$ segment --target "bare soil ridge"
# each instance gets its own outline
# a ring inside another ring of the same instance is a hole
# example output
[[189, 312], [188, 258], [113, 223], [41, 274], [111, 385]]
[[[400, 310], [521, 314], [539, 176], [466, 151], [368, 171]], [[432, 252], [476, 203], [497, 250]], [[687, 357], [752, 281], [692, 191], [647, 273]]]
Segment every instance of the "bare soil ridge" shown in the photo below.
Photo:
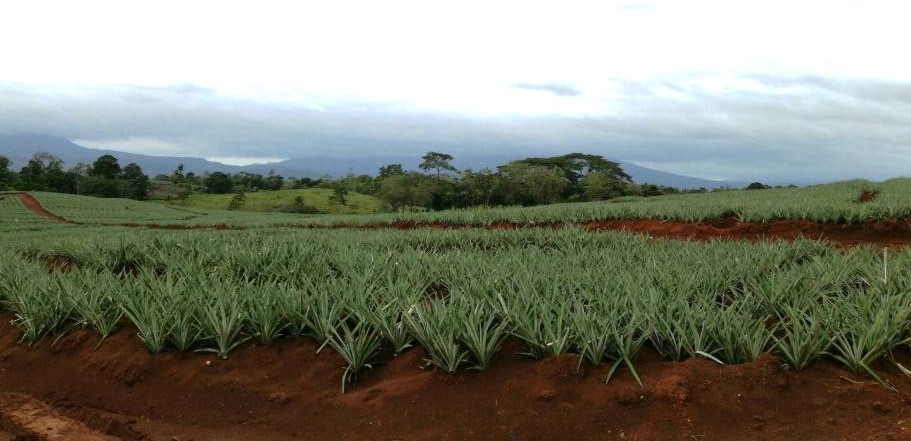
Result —
[[[564, 355], [537, 361], [516, 354], [524, 349], [518, 342], [509, 340], [490, 369], [482, 372], [461, 371], [453, 376], [427, 367], [422, 349], [416, 347], [395, 358], [389, 354], [344, 395], [339, 390], [344, 361], [330, 350], [316, 354], [317, 344], [306, 338], [286, 338], [267, 346], [245, 344], [224, 361], [209, 354], [168, 352], [154, 356], [144, 350], [131, 327], [119, 330], [95, 351], [96, 335], [80, 329], [63, 337], [52, 347], [48, 341], [31, 348], [16, 343], [19, 331], [9, 323], [10, 315], [0, 315], [0, 429], [27, 439], [54, 439], [9, 417], [23, 400], [70, 427], [84, 427], [91, 436], [111, 436], [118, 439], [161, 440], [411, 439], [416, 440], [493, 439], [627, 439], [640, 440], [723, 439], [735, 440], [852, 439], [901, 440], [911, 432], [911, 380], [887, 362], [876, 367], [900, 392], [894, 392], [823, 359], [800, 371], [789, 371], [771, 354], [749, 364], [722, 366], [708, 360], [665, 361], [646, 348], [635, 361], [645, 385], [642, 389], [624, 368], [605, 386], [606, 365], [578, 368], [578, 356]], [[906, 350], [895, 355], [907, 366], [911, 355]]]

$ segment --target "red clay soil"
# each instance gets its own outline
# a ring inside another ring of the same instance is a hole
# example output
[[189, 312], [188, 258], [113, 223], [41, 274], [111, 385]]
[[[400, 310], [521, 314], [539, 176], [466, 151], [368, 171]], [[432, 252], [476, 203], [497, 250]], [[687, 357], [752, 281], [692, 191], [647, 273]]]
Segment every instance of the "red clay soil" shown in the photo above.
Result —
[[[592, 231], [627, 231], [667, 239], [706, 241], [715, 239], [762, 240], [794, 240], [798, 238], [823, 239], [844, 246], [854, 246], [868, 244], [897, 248], [911, 244], [911, 219], [881, 220], [858, 224], [821, 223], [804, 220], [776, 220], [761, 222], [742, 222], [734, 218], [725, 218], [717, 220], [694, 223], [648, 219], [636, 220], [611, 220], [580, 222], [579, 226]], [[451, 229], [462, 229], [470, 227], [434, 222], [400, 221], [385, 225], [352, 226], [348, 225], [336, 226], [332, 228], [347, 228], [368, 229], [391, 228], [401, 230], [410, 230], [424, 228], [440, 230]], [[533, 228], [562, 228], [562, 223], [548, 223], [527, 225], [504, 222], [498, 222], [484, 226], [490, 230], [509, 230]]]
[[56, 215], [47, 210], [31, 195], [27, 193], [18, 193], [17, 196], [27, 209], [38, 215], [54, 221], [65, 223], [75, 223], [66, 219]]
[[[577, 358], [567, 354], [538, 362], [515, 354], [523, 347], [508, 341], [497, 361], [486, 372], [460, 372], [452, 376], [427, 367], [421, 348], [415, 348], [369, 371], [345, 395], [339, 391], [344, 362], [330, 349], [316, 355], [316, 345], [308, 339], [285, 339], [268, 346], [244, 345], [224, 361], [210, 354], [170, 352], [152, 356], [140, 345], [133, 328], [121, 329], [95, 351], [96, 335], [85, 331], [72, 332], [53, 346], [46, 342], [30, 349], [15, 342], [20, 336], [6, 315], [0, 316], [0, 438], [39, 439], [229, 440], [358, 439], [457, 440], [465, 439], [788, 440], [911, 440], [911, 381], [886, 362], [877, 367], [901, 392], [891, 392], [866, 377], [850, 373], [828, 361], [820, 361], [801, 371], [788, 371], [770, 354], [750, 364], [723, 366], [702, 359], [668, 363], [647, 349], [635, 361], [646, 387], [640, 388], [623, 367], [607, 386], [603, 382], [608, 366], [588, 367], [576, 374]], [[902, 353], [897, 356], [907, 367], [911, 355]], [[42, 418], [36, 424], [28, 415]]]
[[599, 231], [603, 230], [626, 231], [647, 234], [653, 237], [704, 241], [721, 238], [730, 239], [765, 240], [771, 239], [792, 240], [801, 237], [812, 239], [823, 239], [845, 246], [853, 246], [865, 244], [893, 247], [901, 247], [911, 244], [911, 223], [908, 219], [875, 221], [862, 224], [843, 224], [814, 222], [803, 220], [778, 220], [763, 222], [741, 222], [734, 218], [726, 218], [721, 220], [695, 223], [653, 220], [600, 221], [584, 223], [586, 229]]

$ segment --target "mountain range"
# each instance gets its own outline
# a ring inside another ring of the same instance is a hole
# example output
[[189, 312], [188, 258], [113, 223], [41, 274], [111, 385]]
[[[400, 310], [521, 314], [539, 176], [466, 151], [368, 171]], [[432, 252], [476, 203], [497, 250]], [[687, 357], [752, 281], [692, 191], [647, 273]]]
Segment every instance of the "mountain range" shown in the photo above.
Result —
[[[25, 165], [35, 153], [44, 152], [60, 158], [67, 167], [80, 163], [91, 164], [100, 156], [108, 154], [117, 158], [121, 166], [131, 163], [137, 163], [149, 177], [161, 174], [171, 174], [179, 164], [183, 164], [185, 172], [201, 173], [218, 171], [229, 173], [246, 172], [264, 174], [271, 172], [287, 177], [319, 177], [323, 176], [340, 177], [350, 173], [375, 175], [381, 166], [397, 163], [402, 164], [406, 170], [417, 170], [421, 157], [382, 155], [371, 155], [352, 158], [338, 158], [325, 156], [293, 158], [275, 162], [241, 166], [225, 164], [194, 157], [153, 156], [119, 151], [89, 148], [76, 144], [70, 140], [45, 134], [20, 133], [16, 134], [0, 134], [0, 155], [9, 158], [12, 163], [11, 169], [17, 170]], [[709, 180], [663, 172], [620, 160], [621, 168], [638, 183], [649, 183], [678, 188], [698, 188], [743, 187], [746, 183], [738, 182]], [[478, 170], [485, 167], [493, 169], [510, 161], [523, 158], [498, 155], [491, 156], [457, 157], [451, 162], [456, 168]]]

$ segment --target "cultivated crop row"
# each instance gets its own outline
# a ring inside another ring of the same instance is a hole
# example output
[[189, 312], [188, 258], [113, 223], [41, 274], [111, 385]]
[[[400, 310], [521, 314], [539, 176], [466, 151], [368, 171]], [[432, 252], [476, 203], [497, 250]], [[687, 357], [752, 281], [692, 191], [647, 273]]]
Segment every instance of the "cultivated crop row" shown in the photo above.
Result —
[[[763, 221], [783, 219], [838, 223], [861, 223], [867, 221], [885, 219], [902, 219], [911, 217], [911, 178], [899, 178], [880, 183], [858, 180], [800, 188], [784, 188], [761, 190], [718, 191], [709, 193], [672, 195], [644, 198], [624, 198], [605, 202], [556, 204], [532, 207], [508, 207], [483, 210], [471, 209], [398, 215], [396, 219], [462, 225], [485, 225], [502, 222], [526, 225], [614, 220], [654, 219], [696, 222], [732, 217], [742, 221]], [[357, 220], [331, 218], [323, 220], [330, 223], [365, 222], [370, 217]], [[865, 192], [870, 200], [860, 201]]]
[[53, 225], [53, 222], [43, 217], [36, 215], [27, 209], [16, 193], [4, 193], [0, 192], [0, 231], [5, 232], [21, 231], [42, 229]]
[[908, 344], [911, 315], [911, 254], [860, 248], [842, 252], [812, 241], [751, 243], [733, 242], [698, 243], [655, 241], [627, 234], [594, 234], [575, 229], [506, 231], [315, 231], [171, 232], [135, 231], [128, 236], [116, 231], [93, 237], [69, 237], [53, 250], [36, 238], [0, 245], [0, 298], [29, 345], [79, 326], [97, 331], [99, 343], [120, 327], [135, 328], [142, 343], [152, 352], [171, 350], [206, 350], [226, 358], [235, 347], [250, 340], [265, 345], [279, 338], [306, 337], [338, 352], [348, 363], [342, 386], [352, 383], [384, 351], [397, 354], [419, 344], [435, 367], [448, 373], [464, 369], [482, 370], [495, 363], [505, 338], [519, 339], [529, 357], [542, 358], [564, 353], [578, 354], [581, 364], [611, 363], [607, 380], [622, 370], [645, 382], [635, 370], [637, 353], [647, 345], [670, 361], [698, 357], [725, 363], [745, 363], [769, 351], [797, 370], [824, 356], [833, 359], [852, 371], [865, 373], [885, 384], [874, 367], [896, 348]]
[[764, 221], [784, 219], [850, 224], [883, 219], [905, 219], [911, 217], [911, 177], [876, 183], [860, 180], [800, 188], [784, 188], [761, 190], [722, 191], [700, 194], [671, 195], [647, 198], [626, 198], [604, 202], [570, 203], [531, 207], [473, 208], [431, 212], [390, 213], [370, 215], [297, 215], [281, 213], [256, 213], [236, 211], [198, 211], [121, 199], [110, 200], [49, 193], [33, 193], [45, 208], [60, 216], [81, 223], [107, 225], [128, 223], [191, 226], [227, 225], [236, 227], [315, 226], [352, 226], [387, 225], [398, 221], [473, 226], [484, 226], [503, 222], [517, 225], [570, 224], [606, 220], [656, 219], [697, 222], [731, 217], [743, 221]]
[[146, 202], [142, 202], [130, 199], [108, 199], [73, 195], [60, 193], [32, 192], [31, 194], [40, 202], [43, 207], [54, 214], [75, 222], [92, 224], [143, 223], [155, 223], [171, 221], [185, 221], [199, 217], [199, 213]]

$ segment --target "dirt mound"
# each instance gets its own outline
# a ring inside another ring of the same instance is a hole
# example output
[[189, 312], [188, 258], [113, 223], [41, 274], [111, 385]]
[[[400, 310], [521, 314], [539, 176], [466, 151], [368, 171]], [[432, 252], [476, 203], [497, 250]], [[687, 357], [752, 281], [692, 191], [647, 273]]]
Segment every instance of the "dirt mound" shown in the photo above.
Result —
[[[19, 423], [9, 411], [22, 401], [37, 403], [44, 413], [97, 436], [148, 440], [423, 439], [784, 439], [906, 439], [911, 427], [911, 381], [886, 364], [879, 366], [885, 377], [902, 391], [895, 394], [864, 377], [852, 374], [825, 360], [797, 373], [786, 369], [770, 354], [750, 364], [721, 366], [707, 360], [666, 361], [647, 348], [635, 362], [646, 387], [641, 388], [623, 367], [605, 384], [608, 365], [593, 367], [569, 355], [538, 361], [517, 354], [525, 349], [517, 341], [507, 341], [497, 360], [488, 371], [448, 374], [429, 368], [419, 347], [393, 358], [390, 354], [344, 395], [339, 391], [344, 362], [330, 350], [316, 354], [317, 345], [307, 339], [284, 339], [268, 346], [244, 345], [224, 361], [208, 354], [171, 352], [151, 356], [137, 341], [134, 328], [120, 329], [95, 351], [96, 335], [83, 331], [72, 332], [52, 347], [46, 341], [31, 349], [15, 343], [19, 333], [3, 315], [0, 324], [0, 430], [29, 439], [47, 434]], [[906, 365], [911, 355], [897, 354]]]

